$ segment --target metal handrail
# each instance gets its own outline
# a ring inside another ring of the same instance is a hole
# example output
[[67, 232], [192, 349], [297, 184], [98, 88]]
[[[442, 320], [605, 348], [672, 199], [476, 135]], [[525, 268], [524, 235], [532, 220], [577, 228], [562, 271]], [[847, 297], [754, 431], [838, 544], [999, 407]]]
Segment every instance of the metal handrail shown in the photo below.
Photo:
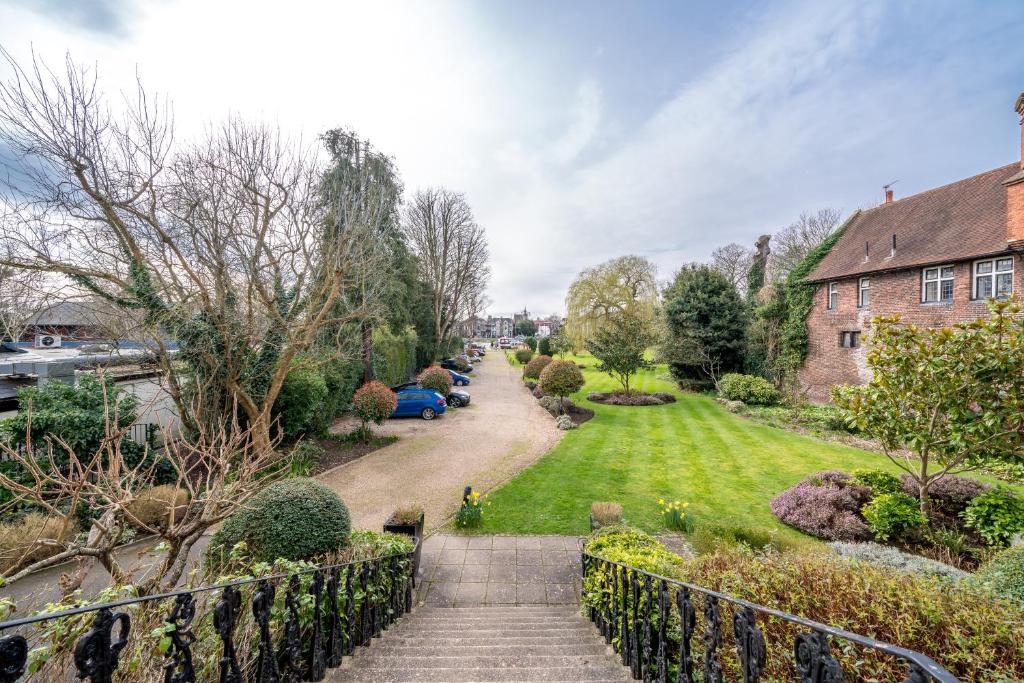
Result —
[[[930, 657], [919, 652], [857, 634], [843, 629], [818, 622], [674, 578], [663, 576], [589, 553], [581, 543], [581, 550], [584, 578], [588, 575], [588, 569], [598, 562], [613, 568], [613, 582], [618, 586], [620, 573], [628, 574], [634, 582], [638, 575], [645, 577], [643, 590], [649, 594], [653, 583], [657, 582], [659, 594], [670, 586], [675, 586], [688, 596], [690, 591], [713, 598], [717, 611], [717, 602], [722, 601], [738, 606], [753, 613], [758, 613], [804, 627], [817, 634], [839, 638], [894, 657], [904, 661], [909, 665], [908, 676], [905, 683], [924, 683], [929, 680], [941, 683], [959, 683], [959, 679]], [[618, 624], [601, 624], [602, 616], [591, 613], [591, 617], [605, 633], [606, 639], [610, 644]], [[760, 651], [764, 651], [763, 636], [752, 620], [747, 628], [752, 629], [754, 638], [760, 638]], [[634, 675], [637, 669], [648, 663], [633, 663]], [[755, 667], [742, 662], [745, 672]], [[829, 658], [826, 641], [824, 656]], [[622, 652], [624, 663], [628, 653]], [[650, 599], [645, 608], [650, 610]], [[755, 677], [745, 680], [757, 681]], [[634, 606], [634, 617], [638, 616]]]
[[[76, 642], [74, 662], [78, 678], [87, 678], [94, 683], [108, 683], [118, 666], [120, 650], [126, 645], [132, 620], [123, 607], [174, 600], [165, 622], [174, 626], [172, 644], [165, 657], [165, 669], [181, 674], [172, 680], [185, 682], [196, 680], [192, 662], [192, 622], [196, 615], [196, 595], [221, 591], [215, 608], [209, 613], [223, 646], [220, 662], [240, 671], [233, 633], [241, 613], [241, 586], [257, 585], [252, 597], [252, 612], [260, 632], [257, 681], [276, 681], [284, 672], [274, 658], [284, 656], [283, 665], [299, 680], [319, 680], [327, 669], [340, 665], [342, 656], [352, 654], [356, 645], [365, 645], [411, 607], [414, 584], [413, 559], [421, 540], [414, 537], [412, 550], [264, 576], [254, 576], [219, 583], [63, 609], [0, 622], [0, 681], [11, 683], [24, 675], [28, 651], [27, 639], [13, 630], [26, 626], [96, 612], [96, 616], [87, 633]], [[268, 624], [277, 584], [286, 583], [286, 622], [279, 646], [273, 644]], [[300, 633], [297, 603], [302, 591], [314, 596], [315, 603], [312, 634]], [[373, 579], [388, 571], [394, 572], [390, 591], [379, 604], [370, 604], [365, 596]], [[301, 588], [300, 577], [313, 576], [307, 588]], [[355, 591], [364, 592], [356, 609]], [[408, 559], [408, 566], [403, 570], [397, 560]], [[119, 627], [118, 637], [114, 639], [115, 627]]]

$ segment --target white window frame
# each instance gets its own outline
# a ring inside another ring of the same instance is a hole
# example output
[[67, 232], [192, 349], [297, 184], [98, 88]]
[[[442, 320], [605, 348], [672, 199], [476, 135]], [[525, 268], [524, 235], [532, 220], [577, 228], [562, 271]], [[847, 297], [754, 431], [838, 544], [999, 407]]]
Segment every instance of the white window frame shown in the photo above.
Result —
[[[983, 298], [1007, 298], [1013, 295], [1014, 289], [1014, 258], [1012, 255], [979, 260], [972, 263], [972, 299], [977, 300]], [[1005, 295], [1001, 296], [997, 294], [997, 275], [1010, 275], [1010, 291]], [[991, 297], [980, 297], [978, 290], [978, 282], [980, 278], [988, 278], [991, 282]], [[986, 264], [991, 264], [991, 270], [987, 273], [979, 273], [979, 267]], [[1009, 261], [1009, 268], [997, 269], [998, 263]]]
[[[837, 310], [839, 299], [839, 283], [835, 281], [827, 282], [827, 310]], [[833, 304], [833, 296], [835, 296], [835, 301]]]
[[[858, 307], [863, 308], [870, 307], [870, 277], [862, 277], [858, 279]], [[864, 300], [865, 293], [867, 293], [868, 299], [866, 304]]]
[[[946, 265], [932, 266], [922, 268], [921, 283], [921, 303], [948, 303], [952, 302], [955, 295], [955, 289], [951, 294], [949, 299], [942, 298], [942, 284], [947, 281], [954, 283], [955, 288], [955, 266], [952, 264], [944, 264]], [[933, 301], [927, 299], [926, 290], [928, 283], [936, 283], [937, 298]], [[948, 277], [942, 274], [945, 269], [949, 269], [953, 272]], [[934, 278], [928, 278], [928, 271], [935, 271], [936, 274]]]

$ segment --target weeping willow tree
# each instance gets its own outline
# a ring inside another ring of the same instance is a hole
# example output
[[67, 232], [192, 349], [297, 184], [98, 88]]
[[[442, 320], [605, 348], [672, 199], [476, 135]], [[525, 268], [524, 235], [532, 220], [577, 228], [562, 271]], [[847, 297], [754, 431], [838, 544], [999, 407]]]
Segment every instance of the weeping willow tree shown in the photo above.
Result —
[[583, 270], [570, 285], [566, 299], [567, 316], [565, 326], [565, 335], [575, 350], [582, 349], [587, 339], [592, 337], [617, 314], [626, 313], [654, 327], [659, 303], [659, 297], [655, 265], [641, 256], [630, 255], [612, 259], [594, 267]]

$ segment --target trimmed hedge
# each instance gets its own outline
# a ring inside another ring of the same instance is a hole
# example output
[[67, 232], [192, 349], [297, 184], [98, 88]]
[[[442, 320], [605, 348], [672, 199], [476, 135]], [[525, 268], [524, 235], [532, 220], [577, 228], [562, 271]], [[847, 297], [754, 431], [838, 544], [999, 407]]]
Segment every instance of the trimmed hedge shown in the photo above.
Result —
[[721, 396], [727, 399], [742, 402], [753, 405], [772, 405], [778, 401], [778, 393], [773, 385], [762, 377], [732, 373], [728, 373], [721, 377], [718, 386], [718, 391]]
[[248, 504], [231, 515], [213, 537], [207, 552], [207, 561], [216, 566], [222, 564], [236, 544], [245, 542], [247, 555], [253, 560], [271, 562], [278, 558], [301, 560], [339, 550], [345, 546], [351, 530], [349, 511], [339, 496], [320, 482], [306, 478], [292, 478], [276, 482], [250, 500]]
[[322, 411], [324, 403], [328, 396], [328, 387], [322, 371], [310, 361], [301, 361], [290, 369], [274, 402], [273, 413], [278, 422], [278, 426], [285, 440], [289, 442], [306, 433], [314, 431], [314, 424]]
[[564, 397], [576, 392], [584, 386], [585, 380], [579, 368], [574, 362], [565, 360], [554, 360], [546, 366], [539, 376], [541, 390], [546, 394]]
[[394, 386], [408, 381], [415, 375], [416, 363], [417, 334], [410, 326], [398, 333], [394, 333], [386, 326], [373, 329], [373, 360], [374, 376], [387, 386]]

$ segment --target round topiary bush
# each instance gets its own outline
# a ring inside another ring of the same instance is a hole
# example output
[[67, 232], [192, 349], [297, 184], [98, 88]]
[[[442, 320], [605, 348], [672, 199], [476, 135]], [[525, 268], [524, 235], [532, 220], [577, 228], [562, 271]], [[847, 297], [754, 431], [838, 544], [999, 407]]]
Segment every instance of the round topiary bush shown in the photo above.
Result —
[[523, 377], [538, 379], [541, 373], [548, 364], [552, 362], [552, 357], [545, 355], [538, 355], [530, 360], [526, 365], [523, 371]]
[[450, 374], [447, 370], [436, 365], [432, 365], [423, 370], [417, 378], [418, 382], [422, 387], [436, 391], [443, 396], [447, 396], [451, 389], [452, 385], [452, 379]]
[[563, 360], [552, 360], [539, 375], [540, 387], [545, 394], [560, 396], [564, 397], [581, 389], [586, 382], [580, 370], [574, 362]]
[[305, 478], [290, 478], [275, 483], [254, 497], [243, 507], [228, 517], [221, 529], [213, 536], [207, 553], [208, 561], [215, 565], [222, 564], [236, 544], [244, 542], [247, 548], [246, 552], [250, 560], [272, 562], [278, 558], [293, 560], [307, 559], [345, 547], [351, 528], [349, 511], [339, 496], [329, 488], [316, 480]]
[[353, 398], [353, 408], [362, 421], [364, 427], [371, 422], [380, 425], [392, 414], [397, 406], [397, 398], [395, 392], [379, 381], [372, 381], [365, 384], [357, 390]]
[[515, 357], [518, 362], [525, 365], [529, 363], [533, 356], [533, 351], [527, 348], [528, 349], [517, 349], [514, 354]]
[[774, 386], [763, 378], [751, 375], [746, 375], [734, 373], [729, 373], [722, 377], [718, 385], [718, 391], [721, 396], [729, 400], [740, 401], [752, 405], [772, 405], [778, 400], [778, 394]]

